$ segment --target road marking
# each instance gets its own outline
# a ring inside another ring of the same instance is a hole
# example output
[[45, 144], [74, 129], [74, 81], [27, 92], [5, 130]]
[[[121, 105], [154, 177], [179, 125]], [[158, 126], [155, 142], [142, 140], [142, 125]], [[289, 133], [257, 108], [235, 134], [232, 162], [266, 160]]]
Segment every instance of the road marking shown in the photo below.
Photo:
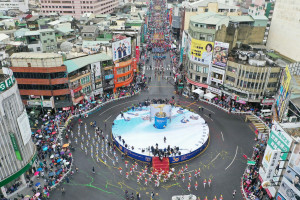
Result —
[[235, 155], [232, 161], [225, 169], [226, 170], [231, 166], [235, 159], [237, 154], [238, 149], [238, 145], [236, 149]]
[[224, 141], [224, 137], [222, 131], [221, 132], [222, 137], [223, 143]]
[[220, 153], [210, 162], [210, 163], [214, 162], [216, 160], [220, 154]]
[[111, 115], [105, 120], [104, 121], [104, 122], [108, 122], [106, 121], [113, 115]]
[[187, 107], [188, 107], [196, 103], [195, 101], [194, 103], [190, 103]]
[[134, 101], [139, 101], [137, 100], [134, 100], [130, 101], [122, 103], [119, 104], [111, 107], [106, 110], [98, 115], [99, 116], [100, 116], [105, 113], [111, 109], [120, 105], [127, 104], [125, 103], [130, 103]]

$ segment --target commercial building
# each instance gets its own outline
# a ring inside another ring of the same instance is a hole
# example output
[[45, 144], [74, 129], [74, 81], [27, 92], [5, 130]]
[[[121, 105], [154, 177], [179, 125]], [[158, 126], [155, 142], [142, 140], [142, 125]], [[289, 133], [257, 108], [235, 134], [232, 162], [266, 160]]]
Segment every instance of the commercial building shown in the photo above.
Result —
[[263, 99], [268, 98], [273, 99], [277, 92], [281, 75], [282, 68], [269, 59], [263, 51], [246, 51], [238, 50], [238, 52], [229, 56], [227, 64], [227, 69], [225, 74], [225, 78], [222, 91], [223, 93], [241, 101], [249, 102], [253, 102], [260, 103]]
[[[113, 77], [111, 77], [111, 73], [108, 72], [111, 67], [113, 67], [112, 57], [104, 53], [90, 55], [68, 60], [64, 61], [64, 64], [67, 68], [69, 83], [73, 105], [80, 103], [84, 99], [94, 99], [94, 97], [103, 94], [103, 86], [105, 86], [106, 90], [108, 86], [111, 86], [110, 81]], [[111, 88], [113, 90], [113, 84]], [[104, 78], [102, 77], [104, 73]], [[106, 68], [106, 70], [103, 69]]]
[[19, 10], [23, 12], [27, 12], [29, 10], [28, 3], [30, 1], [26, 0], [9, 0], [7, 1], [1, 1], [0, 4], [0, 10], [2, 11], [15, 10]]
[[68, 81], [67, 67], [63, 64], [63, 60], [61, 54], [49, 53], [15, 53], [11, 55], [11, 68], [17, 80], [22, 100], [25, 105], [32, 106], [41, 106], [45, 108], [59, 108], [71, 105], [72, 101], [69, 88]]
[[137, 62], [136, 58], [131, 58], [126, 61], [115, 63], [114, 74], [114, 82], [115, 86], [114, 88], [114, 92], [116, 92], [118, 88], [125, 86], [129, 86], [133, 80], [135, 73], [137, 69]]
[[25, 186], [26, 184], [24, 173], [30, 169], [36, 157], [36, 149], [34, 144], [31, 139], [31, 131], [28, 117], [20, 96], [17, 83], [11, 70], [7, 68], [2, 68], [0, 71], [0, 127], [1, 133], [0, 138], [1, 142], [0, 155], [1, 160], [0, 165], [0, 185], [1, 189], [0, 193], [7, 198], [7, 188], [9, 188], [18, 181], [23, 185], [19, 187]]
[[283, 55], [287, 57], [296, 61], [300, 61], [300, 56], [299, 52], [300, 52], [299, 38], [300, 28], [299, 24], [300, 14], [299, 10], [300, 8], [300, 2], [292, 0], [276, 0], [275, 6], [268, 37], [267, 46], [269, 49], [273, 49]]
[[73, 16], [78, 19], [79, 19], [82, 14], [86, 13], [101, 14], [105, 14], [112, 13], [114, 10], [118, 5], [118, 0], [109, 0], [105, 1], [91, 0], [87, 1], [77, 0], [68, 1], [56, 0], [47, 1], [49, 0], [42, 0], [41, 3], [41, 12], [46, 14], [53, 13], [58, 13], [61, 15], [68, 15]]
[[[227, 54], [232, 48], [241, 46], [241, 44], [262, 44], [267, 20], [255, 19], [250, 16], [226, 16], [210, 12], [206, 12], [195, 16], [192, 16], [189, 25], [188, 33], [184, 33], [183, 40], [187, 42], [183, 45], [185, 48], [183, 52], [181, 48], [181, 54], [186, 53], [186, 59], [183, 61], [186, 67], [187, 74], [186, 78], [188, 85], [187, 89], [191, 92], [197, 87], [208, 88], [209, 83], [215, 86], [222, 85], [224, 80], [226, 67], [227, 57], [222, 56], [225, 60], [223, 66], [216, 66], [211, 64], [213, 54], [212, 51], [216, 51], [216, 43], [225, 43], [227, 47], [221, 46], [217, 48], [224, 48]], [[185, 57], [182, 54], [181, 57]]]

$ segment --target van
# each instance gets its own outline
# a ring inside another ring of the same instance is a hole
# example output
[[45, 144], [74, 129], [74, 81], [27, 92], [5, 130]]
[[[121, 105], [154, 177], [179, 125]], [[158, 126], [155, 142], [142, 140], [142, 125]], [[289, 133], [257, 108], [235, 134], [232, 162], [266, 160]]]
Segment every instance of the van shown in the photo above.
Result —
[[269, 109], [263, 109], [265, 110], [261, 110], [260, 113], [262, 117], [267, 117], [272, 115], [272, 111]]

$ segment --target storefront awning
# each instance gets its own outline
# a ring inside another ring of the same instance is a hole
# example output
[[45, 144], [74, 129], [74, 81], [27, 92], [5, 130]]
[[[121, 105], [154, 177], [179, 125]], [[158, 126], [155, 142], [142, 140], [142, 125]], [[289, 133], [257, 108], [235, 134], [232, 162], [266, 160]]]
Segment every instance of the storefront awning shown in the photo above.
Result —
[[198, 88], [194, 90], [191, 92], [198, 94], [199, 95], [203, 95], [204, 93], [204, 91]]
[[216, 95], [211, 93], [208, 93], [204, 95], [204, 99], [206, 99], [210, 100], [214, 98], [215, 96], [216, 98]]

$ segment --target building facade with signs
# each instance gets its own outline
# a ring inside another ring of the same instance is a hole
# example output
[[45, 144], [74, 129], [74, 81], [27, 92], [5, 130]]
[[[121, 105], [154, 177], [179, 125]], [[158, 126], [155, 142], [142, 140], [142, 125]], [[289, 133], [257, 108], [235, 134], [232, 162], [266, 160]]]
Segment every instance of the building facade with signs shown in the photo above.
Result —
[[0, 194], [7, 196], [5, 188], [9, 187], [17, 181], [19, 181], [25, 185], [26, 183], [24, 174], [32, 165], [36, 156], [36, 148], [31, 139], [31, 130], [28, 117], [24, 106], [21, 99], [17, 83], [11, 70], [7, 68], [2, 68], [0, 71], [0, 127], [1, 133], [0, 138], [1, 142], [0, 155], [1, 159], [0, 166], [0, 185], [1, 189]]
[[134, 76], [135, 71], [136, 73], [137, 67], [137, 63], [136, 58], [131, 58], [129, 60], [117, 63], [115, 63], [114, 72], [114, 92], [116, 92], [118, 87], [119, 88], [125, 86], [129, 86], [133, 80]]
[[64, 61], [64, 65], [66, 65], [68, 74], [69, 84], [73, 105], [80, 103], [84, 99], [88, 100], [94, 99], [95, 96], [103, 94], [103, 78], [104, 72], [103, 67], [112, 66], [112, 57], [103, 53], [99, 53], [101, 54], [96, 54], [85, 56], [80, 57]]
[[51, 53], [14, 53], [11, 57], [11, 68], [18, 83], [19, 90], [24, 104], [30, 106], [40, 106], [46, 108], [59, 108], [71, 105], [72, 104], [68, 82], [67, 67], [63, 64], [63, 60], [61, 54]]

